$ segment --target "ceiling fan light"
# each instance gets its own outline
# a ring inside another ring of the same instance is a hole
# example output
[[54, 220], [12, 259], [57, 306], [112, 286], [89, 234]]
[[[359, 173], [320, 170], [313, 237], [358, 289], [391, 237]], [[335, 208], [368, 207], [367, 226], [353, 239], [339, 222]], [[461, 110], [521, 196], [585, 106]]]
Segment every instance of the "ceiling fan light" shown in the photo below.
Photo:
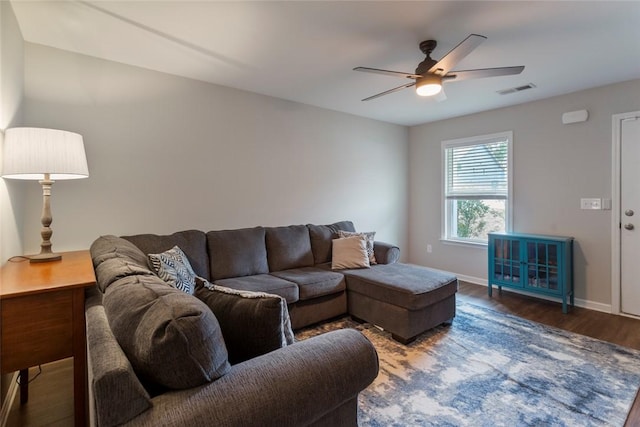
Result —
[[437, 94], [441, 92], [442, 88], [442, 80], [440, 76], [434, 75], [428, 75], [417, 80], [416, 87], [416, 93], [420, 96], [432, 96]]

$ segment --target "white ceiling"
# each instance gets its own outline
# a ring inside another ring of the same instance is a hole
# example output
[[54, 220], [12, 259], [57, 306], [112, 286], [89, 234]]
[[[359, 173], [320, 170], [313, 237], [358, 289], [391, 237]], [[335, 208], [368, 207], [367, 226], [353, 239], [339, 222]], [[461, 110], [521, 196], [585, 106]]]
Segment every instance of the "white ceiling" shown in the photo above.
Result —
[[[321, 107], [403, 125], [413, 125], [521, 103], [617, 82], [640, 78], [640, 1], [539, 1], [490, 2], [486, 1], [381, 1], [367, 2], [345, 1], [256, 2], [118, 1], [11, 1], [23, 35], [26, 41]], [[461, 69], [524, 65], [525, 71], [519, 75], [445, 83], [446, 101], [418, 97], [411, 88], [366, 102], [360, 99], [400, 85], [407, 81], [388, 76], [351, 71], [357, 65], [412, 73], [424, 56], [418, 49], [419, 42], [434, 38], [439, 44], [431, 56], [438, 60], [472, 32], [489, 38], [454, 68]], [[537, 88], [508, 95], [499, 95], [496, 91], [523, 85], [533, 83]]]

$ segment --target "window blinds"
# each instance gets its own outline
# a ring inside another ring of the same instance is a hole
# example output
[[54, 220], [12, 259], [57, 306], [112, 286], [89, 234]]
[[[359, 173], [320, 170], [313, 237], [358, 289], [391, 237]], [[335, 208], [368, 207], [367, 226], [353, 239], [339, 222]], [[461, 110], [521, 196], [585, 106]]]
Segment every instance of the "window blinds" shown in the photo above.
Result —
[[473, 143], [448, 147], [445, 151], [446, 159], [446, 173], [445, 198], [450, 199], [508, 199], [508, 139], [500, 139], [502, 140], [483, 143]]

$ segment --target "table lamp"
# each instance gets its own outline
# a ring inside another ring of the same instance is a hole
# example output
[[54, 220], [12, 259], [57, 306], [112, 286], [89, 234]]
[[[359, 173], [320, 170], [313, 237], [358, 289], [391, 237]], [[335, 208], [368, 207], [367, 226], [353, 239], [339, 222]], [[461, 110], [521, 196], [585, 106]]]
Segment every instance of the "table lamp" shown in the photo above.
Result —
[[11, 179], [36, 180], [42, 185], [43, 193], [42, 228], [41, 232], [42, 240], [40, 254], [29, 257], [30, 262], [43, 262], [60, 260], [62, 255], [52, 252], [51, 231], [52, 216], [50, 206], [51, 186], [57, 180], [61, 180], [87, 178], [89, 176], [82, 136], [76, 133], [60, 130], [40, 128], [20, 127], [5, 130], [2, 177]]

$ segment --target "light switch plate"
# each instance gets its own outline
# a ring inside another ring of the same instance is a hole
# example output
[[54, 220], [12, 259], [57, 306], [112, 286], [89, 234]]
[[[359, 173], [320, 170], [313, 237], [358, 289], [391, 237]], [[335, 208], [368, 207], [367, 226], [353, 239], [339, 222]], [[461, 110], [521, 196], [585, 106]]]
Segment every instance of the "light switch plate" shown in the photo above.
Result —
[[601, 210], [602, 208], [602, 199], [598, 198], [581, 198], [580, 203], [581, 209], [584, 210]]

